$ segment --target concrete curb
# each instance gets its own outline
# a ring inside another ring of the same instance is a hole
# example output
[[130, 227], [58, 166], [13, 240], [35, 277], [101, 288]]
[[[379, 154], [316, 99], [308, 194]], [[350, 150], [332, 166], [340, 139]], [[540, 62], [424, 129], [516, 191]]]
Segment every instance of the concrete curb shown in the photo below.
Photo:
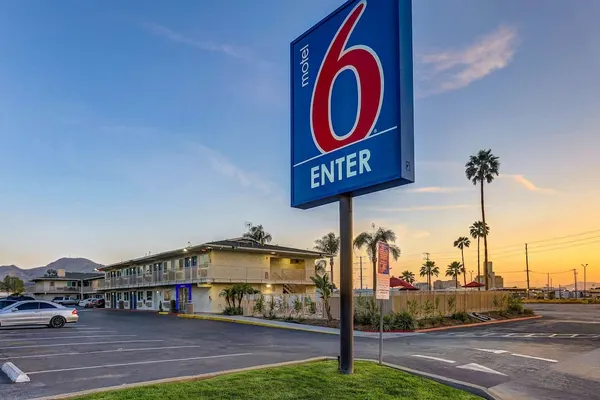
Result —
[[476, 327], [490, 325], [506, 323], [524, 321], [528, 320], [539, 319], [544, 316], [538, 315], [540, 316], [535, 316], [518, 318], [502, 320], [496, 320], [470, 324], [450, 326], [445, 327], [422, 329], [423, 330], [418, 330], [414, 331], [422, 333], [440, 331], [444, 330], [465, 328]]
[[[481, 386], [462, 381], [412, 369], [394, 364], [383, 362], [382, 365], [414, 375], [418, 376], [464, 391], [474, 394], [488, 400], [500, 400], [500, 398], [496, 397], [485, 388]], [[378, 361], [370, 359], [355, 359], [358, 360], [378, 363]]]
[[11, 362], [7, 362], [2, 365], [1, 369], [4, 374], [6, 374], [9, 379], [14, 383], [19, 383], [30, 382], [30, 378], [14, 364]]
[[168, 383], [202, 380], [229, 374], [256, 370], [303, 364], [333, 359], [330, 357], [316, 357], [298, 361], [291, 361], [271, 364], [267, 364], [238, 369], [228, 370], [190, 376], [169, 378], [157, 380], [114, 386], [94, 389], [83, 391], [36, 398], [30, 400], [57, 400], [70, 399], [81, 396], [104, 392], [114, 391]]

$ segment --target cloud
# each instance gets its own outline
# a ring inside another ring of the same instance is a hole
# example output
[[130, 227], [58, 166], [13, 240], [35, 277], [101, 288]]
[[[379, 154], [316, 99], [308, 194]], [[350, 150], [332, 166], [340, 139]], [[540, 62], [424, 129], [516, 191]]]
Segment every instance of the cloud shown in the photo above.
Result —
[[251, 187], [257, 189], [264, 194], [271, 194], [275, 186], [258, 175], [247, 171], [235, 164], [225, 156], [219, 152], [202, 144], [196, 143], [189, 144], [190, 151], [194, 153], [200, 159], [208, 161], [210, 168], [215, 172], [236, 182], [243, 187], [247, 188]]
[[459, 192], [467, 190], [467, 188], [459, 187], [440, 187], [434, 186], [432, 187], [426, 187], [410, 189], [407, 191], [410, 193], [452, 193]]
[[431, 233], [427, 231], [418, 231], [412, 234], [413, 238], [420, 239], [425, 238], [431, 236]]
[[517, 41], [517, 32], [515, 28], [500, 25], [498, 29], [478, 40], [470, 46], [459, 50], [448, 50], [424, 54], [417, 58], [421, 68], [420, 77], [427, 87], [423, 94], [428, 95], [464, 88], [475, 81], [481, 79], [495, 71], [507, 67], [511, 61], [516, 51]]
[[532, 182], [530, 180], [519, 174], [503, 174], [498, 177], [500, 178], [511, 179], [529, 191], [547, 194], [556, 194], [557, 190], [545, 188], [541, 188], [537, 186]]
[[467, 204], [456, 204], [454, 205], [440, 205], [424, 206], [420, 206], [397, 208], [382, 208], [374, 207], [370, 209], [380, 212], [400, 212], [423, 211], [439, 211], [460, 209], [471, 208], [475, 205]]
[[175, 31], [169, 28], [151, 21], [148, 21], [141, 24], [145, 29], [154, 34], [178, 43], [184, 44], [193, 47], [202, 51], [220, 53], [229, 57], [241, 60], [261, 66], [267, 66], [269, 63], [256, 57], [247, 49], [236, 45], [221, 43], [215, 43], [208, 41], [190, 37]]

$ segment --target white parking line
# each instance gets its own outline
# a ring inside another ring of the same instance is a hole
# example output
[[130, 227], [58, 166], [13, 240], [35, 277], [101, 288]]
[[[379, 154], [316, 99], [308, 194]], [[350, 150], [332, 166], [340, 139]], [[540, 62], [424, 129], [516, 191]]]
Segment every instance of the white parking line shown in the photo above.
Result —
[[531, 359], [539, 360], [548, 362], [557, 363], [558, 361], [556, 360], [538, 357], [531, 356], [527, 355], [519, 354], [512, 354], [510, 355], [514, 356]]
[[99, 365], [93, 366], [70, 368], [50, 370], [36, 371], [26, 373], [29, 375], [59, 372], [65, 372], [81, 370], [122, 367], [126, 366], [139, 365], [156, 364], [161, 363], [176, 362], [191, 361], [205, 359], [209, 359], [231, 357], [236, 357], [243, 356], [252, 355], [252, 353], [240, 353], [236, 354], [231, 354], [210, 356], [196, 357], [176, 359], [160, 360], [145, 361], [128, 363]]
[[195, 345], [186, 345], [184, 346], [172, 346], [162, 347], [140, 348], [120, 349], [108, 350], [104, 350], [85, 352], [72, 352], [66, 353], [44, 354], [31, 355], [10, 357], [4, 357], [0, 358], [0, 360], [26, 359], [33, 358], [45, 358], [66, 356], [98, 354], [107, 353], [135, 352], [138, 351], [168, 350], [188, 348], [199, 348], [205, 346]]
[[422, 355], [412, 355], [412, 357], [422, 358], [424, 359], [428, 359], [441, 362], [453, 364], [457, 362], [456, 361], [439, 358], [430, 356]]
[[141, 340], [119, 341], [90, 342], [69, 343], [67, 344], [63, 343], [59, 344], [30, 345], [20, 346], [13, 346], [0, 348], [0, 350], [8, 350], [29, 348], [48, 347], [60, 347], [75, 346], [96, 345], [128, 343], [158, 342], [163, 342], [166, 340], [158, 339], [151, 339], [145, 340], [139, 339]]
[[72, 339], [93, 338], [116, 337], [134, 337], [138, 335], [90, 335], [88, 336], [64, 336], [50, 337], [32, 338], [30, 339], [26, 338], [22, 339], [18, 338], [8, 339], [0, 339], [0, 342], [12, 342], [19, 341], [17, 342], [28, 341], [37, 341], [41, 340], [68, 339]]

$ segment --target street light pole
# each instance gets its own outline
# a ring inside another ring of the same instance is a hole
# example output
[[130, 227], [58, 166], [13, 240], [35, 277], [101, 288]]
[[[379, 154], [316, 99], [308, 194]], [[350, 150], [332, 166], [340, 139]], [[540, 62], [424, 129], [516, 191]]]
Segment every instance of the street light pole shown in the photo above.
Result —
[[588, 264], [581, 264], [584, 269], [584, 283], [583, 296], [585, 299], [586, 295], [586, 271]]

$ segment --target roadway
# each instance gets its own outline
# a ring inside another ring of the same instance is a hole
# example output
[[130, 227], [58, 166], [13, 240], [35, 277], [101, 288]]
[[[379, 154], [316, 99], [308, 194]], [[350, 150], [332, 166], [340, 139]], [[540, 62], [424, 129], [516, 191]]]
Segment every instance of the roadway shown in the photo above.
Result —
[[[81, 311], [81, 323], [58, 330], [0, 328], [0, 362], [10, 360], [30, 376], [32, 382], [24, 384], [10, 384], [0, 381], [0, 397], [4, 400], [22, 400], [83, 390], [233, 369], [256, 365], [303, 359], [319, 356], [337, 356], [340, 336], [203, 320], [191, 320], [153, 314], [103, 310]], [[581, 305], [575, 308], [543, 305], [535, 308], [545, 315], [543, 319], [464, 329], [460, 329], [389, 339], [384, 341], [384, 361], [435, 374], [477, 384], [506, 399], [564, 399], [573, 398], [600, 399], [600, 321], [594, 305]], [[368, 338], [355, 338], [356, 357], [377, 359], [378, 341]]]

